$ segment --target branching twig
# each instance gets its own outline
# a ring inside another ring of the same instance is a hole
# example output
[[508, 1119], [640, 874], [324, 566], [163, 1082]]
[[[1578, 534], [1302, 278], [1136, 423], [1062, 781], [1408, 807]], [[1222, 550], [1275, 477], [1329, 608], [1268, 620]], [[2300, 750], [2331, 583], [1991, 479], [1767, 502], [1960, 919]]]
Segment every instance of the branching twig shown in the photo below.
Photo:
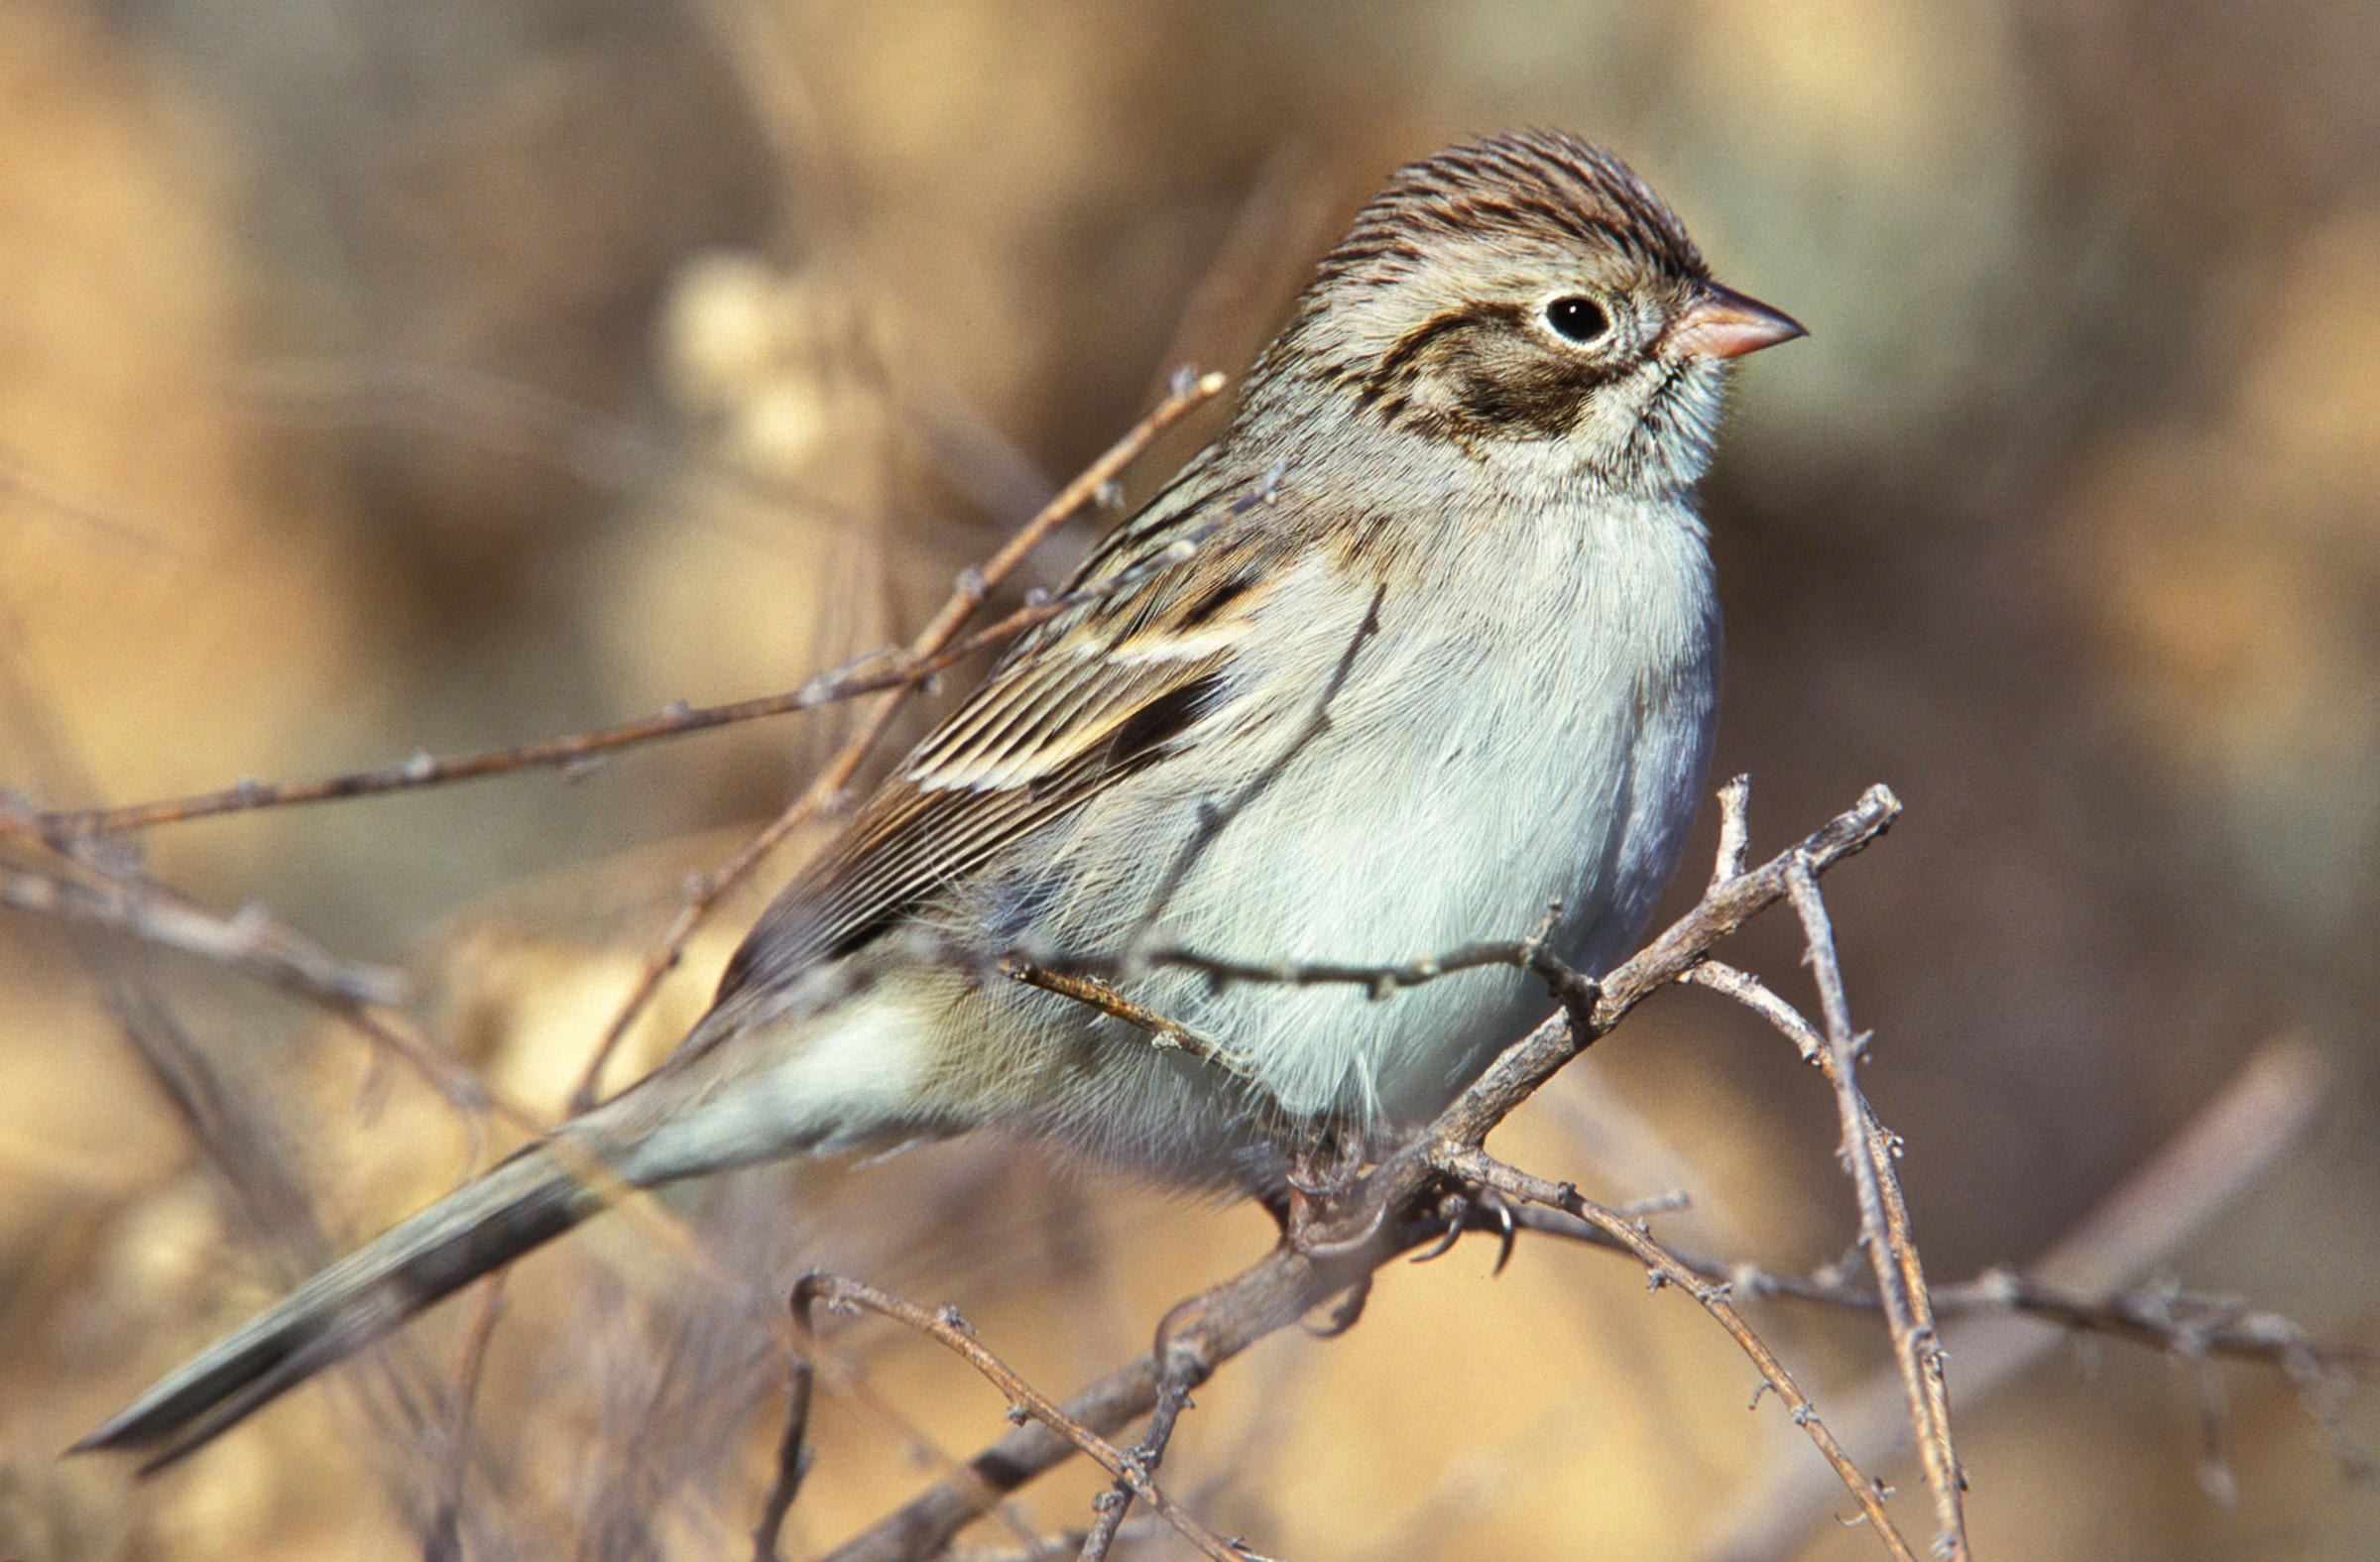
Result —
[[230, 788], [105, 808], [45, 811], [0, 810], [0, 831], [59, 842], [245, 811], [387, 794], [541, 768], [558, 768], [575, 778], [612, 753], [750, 721], [813, 709], [892, 689], [916, 687], [955, 665], [1066, 612], [1133, 587], [1150, 574], [1185, 560], [1204, 536], [1195, 532], [1130, 569], [1077, 591], [1040, 595], [1001, 619], [926, 656], [886, 649], [809, 679], [797, 689], [705, 707], [678, 704], [629, 722], [491, 751], [441, 758], [420, 751], [401, 764], [313, 780], [276, 782], [245, 781]]
[[[2230, 1205], [2310, 1130], [2325, 1097], [2328, 1072], [2311, 1047], [2286, 1039], [2264, 1047], [2207, 1108], [2059, 1242], [2029, 1264], [2026, 1279], [1995, 1273], [1934, 1293], [1940, 1314], [1964, 1313], [1947, 1330], [1968, 1409], [2053, 1352], [2077, 1328], [2112, 1333], [2187, 1358], [2203, 1350], [2281, 1366], [2301, 1387], [2334, 1384], [2363, 1361], [2358, 1354], [2311, 1344], [2298, 1327], [2272, 1315], [2232, 1310], [2233, 1324], [2212, 1323], [2160, 1288], [2116, 1290], [2162, 1259]], [[1727, 1562], [1766, 1562], [1802, 1552], [1807, 1530], [1824, 1523], [1834, 1496], [1796, 1461], [1773, 1459], [1739, 1486], [1699, 1554]], [[1915, 1444], [1898, 1366], [1842, 1394], [1836, 1421], [1854, 1445], [1905, 1455]], [[1871, 1291], [1851, 1305], [1877, 1306]], [[1778, 1294], [1805, 1294], [1793, 1283]], [[2325, 1405], [2310, 1404], [2320, 1420]]]
[[[1120, 1449], [1042, 1393], [983, 1346], [953, 1308], [932, 1312], [852, 1279], [815, 1271], [797, 1283], [791, 1300], [792, 1313], [805, 1344], [815, 1338], [811, 1312], [816, 1303], [843, 1310], [863, 1308], [889, 1317], [940, 1343], [978, 1371], [1007, 1396], [1012, 1420], [1038, 1422], [1093, 1459], [1213, 1562], [1250, 1562], [1252, 1554], [1218, 1537], [1173, 1502], [1155, 1483], [1137, 1455]], [[789, 1419], [785, 1446], [793, 1455], [779, 1467], [799, 1469], [801, 1424]], [[772, 1497], [771, 1510], [781, 1514], [782, 1506]]]
[[1185, 1024], [1133, 1001], [1099, 976], [1051, 969], [1022, 960], [1001, 961], [997, 968], [1012, 980], [1084, 1004], [1146, 1032], [1159, 1048], [1178, 1049], [1237, 1075], [1247, 1075], [1248, 1062], [1222, 1043]]
[[1641, 1224], [1581, 1196], [1574, 1186], [1549, 1182], [1500, 1162], [1475, 1146], [1442, 1148], [1432, 1159], [1441, 1170], [1511, 1199], [1561, 1210], [1595, 1226], [1646, 1264], [1655, 1288], [1675, 1284], [1689, 1293], [1737, 1343], [1852, 1495], [1889, 1551], [1903, 1562], [1915, 1559], [1886, 1512], [1878, 1484], [1861, 1473], [1779, 1360], [1750, 1328], [1729, 1300], [1727, 1284], [1706, 1282], [1653, 1240]]
[[[2302, 1327], [2280, 1314], [2250, 1307], [2237, 1298], [2199, 1295], [2160, 1285], [2090, 1293], [2005, 1268], [1990, 1268], [1969, 1280], [1931, 1287], [1930, 1295], [1937, 1320], [2005, 1315], [2033, 1319], [2078, 1333], [2106, 1335], [2164, 1352], [2251, 1362], [2288, 1371], [2301, 1364], [2325, 1372], [2361, 1370], [2369, 1358], [2359, 1350], [2313, 1341]], [[1833, 1272], [1801, 1273], [1713, 1258], [1672, 1247], [1668, 1250], [1685, 1267], [1706, 1282], [1730, 1284], [1739, 1298], [1800, 1301], [1858, 1312], [1881, 1313], [1883, 1303], [1873, 1288]], [[1527, 1207], [1515, 1212], [1521, 1228], [1616, 1253], [1627, 1251], [1593, 1225], [1552, 1212]], [[1658, 1213], [1640, 1203], [1620, 1207], [1621, 1214]]]
[[[1723, 822], [1722, 872], [1699, 904], [1584, 997], [1588, 1006], [1576, 1025], [1558, 1015], [1509, 1049], [1416, 1141], [1350, 1185], [1326, 1196], [1317, 1229], [1331, 1239], [1278, 1249], [1255, 1265], [1176, 1309], [1185, 1326], [1169, 1332], [1165, 1356], [1153, 1352], [1120, 1369], [1069, 1401], [1067, 1414], [1104, 1437], [1156, 1410], [1175, 1362], [1193, 1364], [1179, 1381], [1190, 1387], [1261, 1338], [1366, 1285], [1380, 1264], [1442, 1237], [1457, 1199], [1440, 1180], [1447, 1165], [1475, 1175], [1492, 1164], [1479, 1147], [1486, 1135], [1566, 1061], [1665, 984], [1685, 979], [1726, 991], [1778, 1020], [1822, 1068], [1832, 1062], [1819, 1029], [1751, 978], [1708, 959], [1709, 949], [1754, 914], [1789, 895], [1797, 869], [1819, 874], [1881, 834], [1899, 810], [1889, 791], [1877, 786], [1829, 826], [1759, 868], [1743, 869], [1739, 833]], [[2014, 1325], [2019, 1312], [2166, 1346], [2253, 1358], [2282, 1366], [2302, 1382], [2326, 1382], [2347, 1354], [2314, 1346], [2287, 1320], [2161, 1292], [2086, 1293], [2057, 1284], [2046, 1271], [2039, 1279], [1993, 1274], [1935, 1293], [1938, 1312]], [[1037, 1423], [1005, 1437], [945, 1480], [833, 1553], [828, 1562], [909, 1562], [939, 1554], [965, 1523], [1068, 1456], [1074, 1446]], [[1794, 1276], [1697, 1259], [1661, 1247], [1663, 1277], [1733, 1311], [1731, 1297], [1775, 1294], [1873, 1311], [1883, 1305], [1875, 1292], [1844, 1279]], [[1648, 1240], [1631, 1214], [1606, 1210], [1616, 1230], [1563, 1209], [1523, 1206], [1522, 1222], [1649, 1261], [1630, 1237]], [[1412, 962], [1394, 969], [1222, 969], [1225, 980], [1421, 978]], [[1826, 1491], [1850, 1490], [1865, 1511], [1877, 1498], [1872, 1482], [1831, 1461]], [[1726, 812], [1739, 816], [1743, 791], [1731, 785]], [[1886, 1544], [1907, 1556], [1906, 1543], [1880, 1525]], [[1863, 1435], [1875, 1435], [1863, 1401], [1857, 1408]], [[2196, 1165], [2215, 1152], [2176, 1151]], [[2222, 1169], [2234, 1186], [2241, 1173], [2235, 1160]], [[1522, 1189], [1565, 1191], [1532, 1179]]]
[[[1152, 1357], [1160, 1366], [1155, 1404], [1141, 1439], [1132, 1455], [1142, 1473], [1153, 1479], [1169, 1445], [1181, 1413], [1190, 1406], [1192, 1389], [1213, 1371], [1195, 1349], [1177, 1354], [1171, 1349], [1177, 1323], [1196, 1320], [1198, 1301], [1194, 1299], [1168, 1315], [1160, 1327]], [[1124, 1524], [1136, 1490], [1130, 1481], [1120, 1479], [1097, 1501], [1095, 1519], [1085, 1534], [1077, 1562], [1105, 1562]]]

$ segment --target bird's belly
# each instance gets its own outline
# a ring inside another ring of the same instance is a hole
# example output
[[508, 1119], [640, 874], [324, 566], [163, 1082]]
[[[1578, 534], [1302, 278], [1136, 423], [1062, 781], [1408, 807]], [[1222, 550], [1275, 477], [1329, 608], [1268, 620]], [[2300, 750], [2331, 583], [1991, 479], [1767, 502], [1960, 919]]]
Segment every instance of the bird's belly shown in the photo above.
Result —
[[[1459, 724], [1432, 729], [1366, 721], [1363, 744], [1318, 745], [1305, 770], [1250, 800], [1208, 848], [1160, 930], [1164, 942], [1236, 959], [1402, 966], [1485, 940], [1516, 941], [1551, 923], [1553, 947], [1574, 963], [1597, 972], [1625, 952], [1671, 869], [1695, 804], [1709, 728], [1706, 691], [1646, 706], [1628, 691], [1590, 686], [1563, 703], [1527, 687], [1482, 693]], [[1160, 973], [1145, 984], [1152, 1005], [1240, 1052], [1260, 1090], [1293, 1116], [1368, 1124], [1420, 1121], [1440, 1110], [1501, 1048], [1552, 1008], [1541, 980], [1494, 965], [1381, 991], [1346, 984], [1213, 983], [1191, 972]], [[1226, 1139], [1247, 1117], [1241, 1093], [1203, 1064], [1207, 1086], [1196, 1109]]]

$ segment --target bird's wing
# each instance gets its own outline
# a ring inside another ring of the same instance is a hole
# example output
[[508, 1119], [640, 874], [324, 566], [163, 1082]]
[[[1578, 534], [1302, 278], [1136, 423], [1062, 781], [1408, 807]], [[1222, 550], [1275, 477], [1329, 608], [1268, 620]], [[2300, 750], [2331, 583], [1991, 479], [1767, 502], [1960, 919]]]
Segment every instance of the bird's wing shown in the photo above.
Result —
[[1019, 640], [977, 690], [921, 743], [831, 843], [764, 913], [726, 970], [718, 1001], [782, 982], [860, 947], [952, 882], [960, 882], [1025, 834], [1074, 814], [1102, 791], [1168, 755], [1195, 727], [1250, 697], [1236, 673], [1252, 615], [1277, 581], [1278, 527], [1237, 524], [1250, 512], [1246, 494], [1215, 483], [1178, 482], [1093, 552], [1067, 591], [1072, 605]]

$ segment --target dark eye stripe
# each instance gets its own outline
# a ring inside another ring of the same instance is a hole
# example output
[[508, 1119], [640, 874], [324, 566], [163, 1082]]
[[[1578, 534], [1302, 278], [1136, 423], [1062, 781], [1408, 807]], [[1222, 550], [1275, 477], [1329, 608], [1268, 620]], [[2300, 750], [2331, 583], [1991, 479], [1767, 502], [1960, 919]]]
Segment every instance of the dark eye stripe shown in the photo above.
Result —
[[1504, 302], [1481, 302], [1442, 312], [1405, 333], [1382, 358], [1359, 392], [1359, 401], [1368, 405], [1411, 377], [1415, 360], [1434, 342], [1448, 334], [1486, 324], [1517, 325], [1525, 318], [1526, 310]]

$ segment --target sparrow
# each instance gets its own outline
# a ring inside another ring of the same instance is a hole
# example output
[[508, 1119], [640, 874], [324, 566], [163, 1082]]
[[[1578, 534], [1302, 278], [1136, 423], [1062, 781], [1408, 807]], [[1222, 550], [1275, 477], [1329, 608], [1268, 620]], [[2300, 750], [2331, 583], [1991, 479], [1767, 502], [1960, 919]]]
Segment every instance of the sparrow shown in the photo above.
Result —
[[[1525, 973], [1485, 967], [1380, 996], [1355, 985], [1229, 982], [1147, 950], [1195, 951], [1218, 962], [1400, 963], [1479, 939], [1542, 931], [1554, 953], [1592, 976], [1626, 954], [1676, 864], [1700, 794], [1712, 738], [1722, 626], [1697, 499], [1734, 359], [1805, 333], [1791, 317], [1719, 284], [1673, 211], [1615, 156], [1567, 134], [1533, 130], [1477, 139], [1402, 168], [1359, 214], [1251, 371], [1228, 428], [1087, 557], [1054, 616], [1021, 636], [761, 916], [724, 974], [713, 1007], [655, 1071], [341, 1261], [170, 1376], [79, 1445], [177, 1458], [474, 1278], [572, 1228], [627, 1192], [782, 1157], [866, 1154], [988, 1127], [1184, 1189], [1278, 1193], [1302, 1150], [1327, 1140], [1360, 1157], [1439, 1112], [1545, 1007]], [[1059, 992], [1036, 971], [1101, 972]]]

